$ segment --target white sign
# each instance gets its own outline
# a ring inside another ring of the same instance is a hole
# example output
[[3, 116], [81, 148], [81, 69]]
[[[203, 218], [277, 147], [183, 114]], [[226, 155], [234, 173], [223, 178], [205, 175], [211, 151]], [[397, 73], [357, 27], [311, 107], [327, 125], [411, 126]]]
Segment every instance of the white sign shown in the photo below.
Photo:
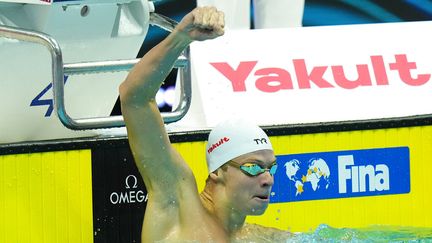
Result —
[[214, 40], [194, 43], [191, 48], [193, 81], [195, 86], [193, 90], [193, 109], [202, 112], [204, 117], [203, 125], [211, 127], [221, 120], [234, 116], [249, 118], [261, 125], [290, 124], [355, 120], [398, 117], [432, 113], [432, 83], [431, 78], [432, 66], [430, 45], [432, 37], [429, 33], [432, 28], [432, 22], [408, 22], [406, 23], [375, 24], [277, 29], [234, 31], [228, 32], [222, 37]]

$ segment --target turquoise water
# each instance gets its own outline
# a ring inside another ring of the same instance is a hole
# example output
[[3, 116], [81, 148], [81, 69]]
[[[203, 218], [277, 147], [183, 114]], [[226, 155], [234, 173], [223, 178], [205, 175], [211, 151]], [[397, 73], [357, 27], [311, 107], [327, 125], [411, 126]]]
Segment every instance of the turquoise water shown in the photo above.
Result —
[[315, 231], [307, 233], [302, 233], [291, 235], [293, 236], [286, 240], [287, 243], [308, 242], [351, 242], [353, 243], [362, 242], [432, 242], [432, 228], [403, 227], [395, 226], [372, 226], [365, 228], [354, 229], [350, 228], [334, 228], [330, 226], [322, 224]]

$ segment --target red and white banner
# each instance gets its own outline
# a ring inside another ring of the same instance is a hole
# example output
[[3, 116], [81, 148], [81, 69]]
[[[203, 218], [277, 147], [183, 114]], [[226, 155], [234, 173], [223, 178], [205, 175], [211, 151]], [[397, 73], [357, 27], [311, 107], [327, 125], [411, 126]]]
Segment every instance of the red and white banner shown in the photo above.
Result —
[[432, 28], [432, 22], [406, 22], [400, 23], [355, 25], [235, 31], [228, 32], [222, 37], [214, 40], [194, 43], [191, 50], [194, 88], [193, 93], [193, 110], [203, 112], [204, 126], [212, 126], [223, 119], [235, 116], [250, 118], [261, 125], [292, 124], [398, 117], [432, 113], [432, 71], [431, 50], [432, 37], [429, 33]]

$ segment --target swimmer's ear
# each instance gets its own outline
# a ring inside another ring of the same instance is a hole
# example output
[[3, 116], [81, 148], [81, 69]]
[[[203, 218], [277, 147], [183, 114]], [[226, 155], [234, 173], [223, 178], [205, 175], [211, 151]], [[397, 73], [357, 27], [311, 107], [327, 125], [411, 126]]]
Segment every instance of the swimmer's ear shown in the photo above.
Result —
[[219, 182], [223, 180], [224, 176], [223, 170], [224, 171], [228, 170], [227, 169], [227, 167], [228, 166], [224, 165], [223, 166], [219, 168], [213, 172], [209, 174], [210, 179], [216, 182]]
[[220, 168], [218, 168], [218, 169], [210, 173], [209, 176], [210, 179], [216, 182], [219, 181], [220, 181], [221, 173], [219, 172]]

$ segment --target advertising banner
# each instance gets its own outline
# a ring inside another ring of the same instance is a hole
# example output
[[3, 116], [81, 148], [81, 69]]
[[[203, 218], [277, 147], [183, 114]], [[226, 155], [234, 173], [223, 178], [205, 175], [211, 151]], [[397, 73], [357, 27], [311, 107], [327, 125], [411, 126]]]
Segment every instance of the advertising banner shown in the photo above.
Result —
[[118, 148], [101, 148], [92, 150], [92, 177], [93, 199], [93, 217], [94, 243], [109, 242], [140, 242], [142, 225], [145, 209], [147, 204], [148, 196], [143, 180], [136, 167], [129, 148], [125, 147]]
[[432, 102], [431, 90], [432, 86], [431, 75], [432, 65], [429, 59], [432, 53], [429, 48], [432, 38], [427, 32], [432, 26], [432, 22], [415, 22], [314, 27], [236, 31], [228, 31], [223, 37], [204, 42], [197, 42], [192, 45], [192, 63], [193, 81], [198, 89], [194, 89], [194, 100], [201, 107], [192, 109], [202, 111], [204, 118], [203, 125], [212, 126], [222, 119], [238, 115], [252, 119], [260, 125], [293, 124], [389, 118], [432, 113], [432, 107], [428, 105]]
[[284, 202], [338, 198], [410, 193], [410, 174], [409, 151], [408, 147], [392, 148], [368, 149], [362, 150], [313, 153], [301, 154], [279, 155], [278, 158], [279, 167], [284, 169], [279, 170], [275, 180], [271, 198], [272, 202]]

